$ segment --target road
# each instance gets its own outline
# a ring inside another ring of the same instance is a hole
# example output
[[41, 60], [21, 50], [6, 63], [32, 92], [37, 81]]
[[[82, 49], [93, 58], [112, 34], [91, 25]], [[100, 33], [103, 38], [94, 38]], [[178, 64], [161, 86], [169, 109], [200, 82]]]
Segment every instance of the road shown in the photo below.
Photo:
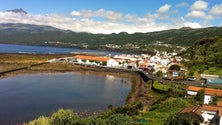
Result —
[[173, 82], [177, 82], [183, 84], [195, 86], [201, 86], [203, 82], [204, 83], [206, 81], [202, 80], [197, 80], [193, 81], [185, 80], [180, 80], [172, 81], [170, 80], [157, 77], [150, 74], [147, 74], [147, 76], [151, 77], [149, 78], [153, 78], [153, 79], [163, 83], [163, 84], [167, 84]]

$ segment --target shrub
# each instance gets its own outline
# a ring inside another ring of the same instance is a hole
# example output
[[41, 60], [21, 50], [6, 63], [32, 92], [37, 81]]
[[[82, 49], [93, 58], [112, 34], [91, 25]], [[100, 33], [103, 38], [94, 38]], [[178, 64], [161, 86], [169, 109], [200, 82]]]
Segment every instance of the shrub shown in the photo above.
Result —
[[173, 116], [171, 115], [164, 124], [165, 125], [193, 125], [191, 121], [193, 121], [191, 119], [182, 115], [177, 115]]
[[111, 115], [110, 117], [108, 117], [106, 125], [129, 125], [130, 123], [131, 121], [132, 123], [132, 119], [128, 116], [121, 114], [115, 114]]
[[74, 114], [72, 110], [68, 109], [67, 110], [61, 109], [60, 108], [57, 112], [52, 115], [51, 120], [51, 124], [54, 125], [69, 125], [78, 124], [80, 120], [79, 116]]
[[39, 118], [29, 122], [28, 124], [23, 124], [26, 125], [50, 125], [50, 119], [44, 116], [40, 116]]

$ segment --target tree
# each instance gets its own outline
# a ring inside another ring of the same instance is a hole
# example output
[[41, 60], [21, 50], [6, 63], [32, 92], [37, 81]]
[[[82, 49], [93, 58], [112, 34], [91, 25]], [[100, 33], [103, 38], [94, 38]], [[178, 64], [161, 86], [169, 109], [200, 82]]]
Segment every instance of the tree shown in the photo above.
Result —
[[88, 117], [86, 120], [85, 118], [84, 124], [89, 125], [106, 125], [106, 119], [94, 116], [92, 116]]
[[202, 104], [204, 99], [204, 89], [202, 89], [198, 91], [196, 97], [194, 98]]
[[162, 77], [163, 75], [162, 71], [159, 71], [155, 74], [159, 77]]
[[218, 97], [215, 95], [209, 103], [215, 105], [217, 105]]
[[180, 66], [178, 65], [173, 65], [171, 66], [170, 66], [169, 70], [173, 70], [180, 71]]
[[50, 125], [50, 119], [44, 116], [40, 116], [39, 118], [29, 122], [28, 124], [23, 124], [26, 125]]

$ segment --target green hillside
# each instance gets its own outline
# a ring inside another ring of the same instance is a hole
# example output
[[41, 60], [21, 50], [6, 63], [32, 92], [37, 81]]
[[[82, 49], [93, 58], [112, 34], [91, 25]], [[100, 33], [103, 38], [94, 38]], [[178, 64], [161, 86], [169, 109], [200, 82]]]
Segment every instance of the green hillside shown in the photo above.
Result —
[[189, 61], [185, 63], [190, 69], [190, 75], [191, 75], [196, 72], [201, 73], [208, 73], [213, 74], [222, 75], [222, 37], [214, 37], [210, 38], [207, 38], [196, 41], [194, 46], [190, 47], [186, 52], [182, 54], [184, 57], [189, 59]]
[[49, 46], [65, 47], [78, 48], [103, 49], [108, 50], [133, 51], [144, 52], [154, 51], [156, 49], [164, 51], [179, 50], [183, 47], [188, 47], [194, 45], [195, 41], [199, 40], [199, 39], [218, 36], [218, 37], [222, 37], [222, 27], [213, 27], [198, 29], [194, 29], [186, 27], [179, 29], [175, 29], [163, 31], [146, 33], [139, 33], [129, 34], [125, 32], [122, 32], [118, 34], [112, 33], [114, 34], [103, 34], [79, 33], [70, 31], [62, 30], [48, 26], [42, 26], [26, 24], [0, 24], [0, 43], [18, 44]]

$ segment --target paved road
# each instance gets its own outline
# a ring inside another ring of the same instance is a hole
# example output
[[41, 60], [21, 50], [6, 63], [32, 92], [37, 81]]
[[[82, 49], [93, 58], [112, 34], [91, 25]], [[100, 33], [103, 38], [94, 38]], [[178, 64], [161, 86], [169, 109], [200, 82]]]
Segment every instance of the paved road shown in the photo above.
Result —
[[206, 82], [203, 80], [190, 81], [188, 80], [179, 80], [173, 81], [166, 79], [161, 78], [153, 76], [149, 74], [147, 74], [150, 78], [154, 78], [153, 79], [163, 83], [165, 84], [173, 82], [177, 82], [180, 83], [194, 86], [198, 86], [202, 85], [202, 83]]

